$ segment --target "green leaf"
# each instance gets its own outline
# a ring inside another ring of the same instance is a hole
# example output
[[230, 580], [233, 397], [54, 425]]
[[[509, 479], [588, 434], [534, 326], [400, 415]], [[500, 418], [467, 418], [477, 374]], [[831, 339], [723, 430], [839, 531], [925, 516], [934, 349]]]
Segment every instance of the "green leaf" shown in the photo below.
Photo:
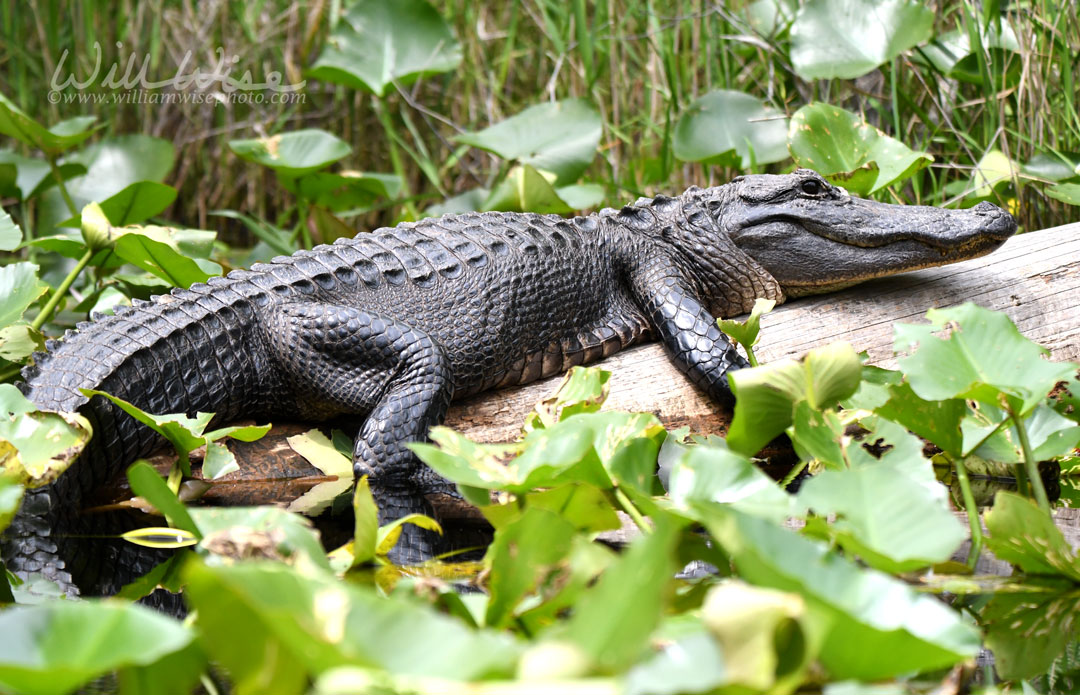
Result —
[[489, 151], [509, 161], [515, 161], [556, 175], [554, 183], [569, 183], [575, 181], [593, 160], [602, 135], [602, 119], [591, 103], [581, 98], [557, 102], [549, 102], [531, 106], [520, 113], [480, 131], [462, 134], [454, 138], [459, 142]]
[[575, 366], [565, 374], [554, 394], [538, 402], [532, 413], [526, 417], [526, 429], [551, 426], [565, 418], [578, 413], [598, 411], [608, 395], [608, 381], [612, 373], [596, 367], [585, 367]]
[[1080, 184], [1068, 183], [1060, 183], [1045, 189], [1045, 193], [1050, 197], [1070, 205], [1080, 206]]
[[0, 612], [0, 688], [28, 695], [50, 695], [72, 691], [98, 677], [118, 669], [152, 665], [192, 644], [195, 635], [180, 622], [148, 608], [134, 604], [110, 601], [51, 601], [37, 605], [12, 607]]
[[354, 523], [352, 567], [374, 560], [377, 553], [377, 539], [379, 527], [378, 520], [378, 509], [372, 495], [368, 481], [368, 475], [363, 475], [356, 483], [353, 499]]
[[963, 456], [963, 439], [960, 425], [967, 412], [966, 403], [961, 399], [927, 400], [919, 397], [907, 382], [888, 388], [889, 400], [874, 410], [877, 414], [902, 425], [916, 434], [927, 439], [945, 451], [955, 456]]
[[[931, 309], [926, 314], [932, 325], [895, 324], [894, 348], [899, 352], [918, 346], [914, 353], [898, 360], [914, 392], [925, 400], [943, 400], [951, 398], [971, 399], [990, 405], [999, 405], [1002, 393], [1010, 400], [1019, 416], [1028, 414], [1059, 381], [1068, 379], [1080, 366], [1073, 363], [1055, 363], [1042, 359], [1048, 351], [1023, 336], [1006, 314], [986, 310], [970, 302], [950, 309]], [[952, 328], [948, 339], [939, 338], [933, 334], [948, 327]]]
[[199, 553], [218, 553], [222, 551], [234, 557], [272, 557], [302, 567], [305, 571], [318, 570], [329, 571], [330, 566], [318, 535], [310, 520], [300, 515], [273, 506], [241, 507], [202, 507], [188, 509], [189, 514], [202, 533]]
[[568, 203], [561, 199], [552, 184], [555, 174], [546, 174], [526, 164], [513, 167], [508, 173], [505, 179], [497, 185], [484, 205], [484, 210], [494, 210], [524, 212], [535, 212], [545, 214], [566, 214], [572, 211]]
[[[0, 150], [0, 165], [7, 167], [15, 167], [15, 189], [0, 193], [5, 197], [14, 197], [21, 201], [26, 201], [36, 197], [49, 187], [54, 186], [56, 182], [49, 164], [42, 159], [22, 156], [10, 150]], [[64, 181], [86, 173], [86, 167], [79, 163], [58, 164], [58, 169]], [[4, 189], [0, 185], [0, 192]]]
[[748, 169], [753, 166], [782, 161], [788, 158], [786, 119], [783, 114], [750, 94], [731, 90], [714, 90], [695, 100], [680, 116], [675, 128], [673, 142], [675, 156], [682, 160]]
[[283, 179], [284, 186], [306, 200], [335, 212], [370, 206], [380, 199], [394, 199], [400, 194], [402, 187], [401, 179], [397, 175], [380, 173], [345, 171], [337, 173], [319, 171], [294, 179]]
[[204, 644], [233, 677], [238, 693], [295, 693], [304, 691], [306, 678], [344, 664], [362, 664], [397, 674], [469, 680], [505, 676], [511, 674], [521, 648], [509, 635], [472, 629], [456, 618], [439, 614], [428, 606], [411, 601], [388, 600], [371, 589], [342, 582], [329, 573], [302, 571], [280, 563], [250, 562], [215, 567], [193, 562], [186, 567], [186, 596], [197, 613], [195, 624]]
[[202, 468], [203, 478], [215, 480], [236, 471], [241, 470], [234, 455], [225, 445], [214, 442], [208, 442]]
[[729, 505], [748, 514], [765, 518], [781, 523], [789, 517], [802, 515], [794, 506], [794, 499], [745, 457], [718, 446], [698, 445], [689, 448], [672, 469], [668, 486], [669, 497], [676, 509], [694, 515], [695, 503], [711, 503]]
[[[64, 163], [85, 166], [86, 173], [68, 180], [65, 185], [74, 202], [76, 212], [92, 202], [106, 200], [132, 184], [142, 181], [163, 181], [173, 167], [175, 156], [172, 141], [145, 135], [125, 135], [105, 138], [68, 156]], [[45, 236], [55, 233], [55, 225], [73, 215], [55, 186], [44, 193], [40, 202], [41, 210], [34, 236]]]
[[847, 343], [838, 342], [810, 351], [801, 362], [785, 360], [754, 368], [738, 370], [728, 375], [736, 401], [735, 411], [727, 437], [728, 445], [735, 451], [750, 456], [792, 424], [794, 408], [801, 401], [807, 401], [814, 410], [830, 407], [854, 393], [860, 382], [861, 363], [853, 348]]
[[975, 166], [973, 174], [974, 196], [978, 198], [986, 198], [992, 196], [995, 190], [1002, 188], [1011, 184], [1019, 174], [1019, 165], [999, 150], [991, 149], [986, 152]]
[[[119, 227], [140, 223], [162, 212], [173, 203], [178, 194], [177, 190], [170, 186], [153, 181], [140, 181], [131, 184], [116, 194], [100, 202], [101, 209], [112, 225]], [[77, 227], [81, 226], [81, 216], [77, 215], [59, 223], [58, 226]]]
[[901, 53], [931, 38], [935, 12], [921, 3], [909, 0], [809, 0], [799, 9], [791, 29], [791, 61], [796, 74], [805, 80], [859, 77], [896, 57]]
[[749, 316], [745, 322], [729, 319], [721, 319], [717, 321], [719, 328], [739, 344], [748, 350], [758, 343], [760, 328], [760, 319], [762, 315], [771, 311], [776, 306], [776, 300], [757, 298]]
[[730, 679], [723, 652], [716, 640], [703, 628], [665, 643], [659, 652], [639, 662], [629, 669], [625, 677], [625, 695], [681, 695], [685, 693], [714, 692], [725, 692], [720, 687], [728, 684]]
[[599, 666], [612, 669], [625, 668], [637, 658], [648, 643], [649, 636], [658, 624], [667, 602], [666, 589], [675, 569], [674, 552], [680, 529], [674, 516], [661, 514], [653, 517], [654, 527], [652, 533], [635, 539], [623, 553], [602, 575], [594, 587], [581, 595], [564, 630], [558, 631], [562, 637], [577, 644]]
[[304, 129], [262, 138], [228, 141], [229, 148], [245, 160], [271, 168], [282, 178], [293, 178], [318, 171], [349, 155], [352, 150], [349, 144], [328, 132], [318, 129]]
[[24, 311], [48, 289], [47, 285], [39, 280], [37, 274], [39, 266], [26, 262], [19, 262], [0, 267], [0, 327], [10, 325], [21, 319]]
[[[24, 490], [22, 486], [16, 482], [13, 476], [7, 475], [0, 475], [0, 533], [9, 526], [21, 502]], [[6, 587], [6, 581], [1, 575], [0, 580]], [[1, 561], [0, 563], [0, 575], [4, 572]], [[0, 587], [1, 592], [4, 587]]]
[[140, 460], [128, 467], [127, 476], [132, 489], [136, 494], [144, 498], [166, 517], [173, 527], [190, 533], [198, 539], [203, 537], [199, 528], [192, 519], [185, 506], [180, 502], [161, 476], [146, 460]]
[[90, 439], [91, 429], [88, 421], [80, 415], [73, 413], [41, 413], [11, 384], [0, 384], [0, 465], [19, 482], [31, 487], [36, 487], [53, 481], [63, 473]]
[[[799, 491], [798, 500], [822, 517], [835, 513], [836, 519], [830, 526], [830, 531], [842, 546], [874, 567], [892, 573], [900, 573], [947, 561], [966, 538], [965, 529], [951, 513], [945, 488], [935, 482], [929, 487], [907, 475], [897, 466], [879, 464], [862, 466], [846, 470], [826, 470], [804, 482]], [[929, 462], [922, 460], [921, 465], [929, 471]]]
[[1036, 591], [1015, 593], [996, 593], [978, 615], [986, 633], [986, 646], [993, 651], [995, 658], [995, 669], [1002, 679], [1016, 680], [1035, 677], [1045, 673], [1071, 640], [1075, 640], [1080, 632], [1076, 617], [1080, 611], [1080, 597], [1074, 587], [1071, 591], [1048, 591], [1042, 586], [1035, 586]]
[[601, 184], [583, 183], [556, 187], [555, 191], [559, 198], [564, 201], [572, 210], [581, 210], [598, 207], [603, 203], [605, 196], [605, 190]]
[[515, 609], [527, 594], [536, 591], [537, 587], [556, 578], [563, 570], [562, 563], [571, 550], [575, 526], [551, 510], [528, 507], [520, 517], [496, 530], [495, 536], [485, 558], [485, 565], [489, 569], [488, 588], [491, 597], [486, 610], [485, 624], [491, 627], [504, 627], [514, 619]]
[[379, 0], [361, 0], [353, 3], [331, 33], [322, 52], [306, 75], [315, 79], [328, 81], [369, 92], [379, 97], [385, 96], [388, 87], [394, 84], [406, 86], [423, 76], [455, 70], [461, 61], [461, 48], [450, 27], [435, 8], [423, 0], [396, 0], [390, 3]]
[[187, 453], [207, 443], [203, 431], [213, 417], [213, 413], [197, 413], [195, 418], [190, 418], [181, 413], [154, 415], [147, 413], [127, 401], [98, 390], [79, 389], [86, 397], [101, 396], [106, 398], [140, 422], [149, 427], [169, 441], [178, 453], [185, 457]]
[[789, 145], [792, 155], [799, 166], [813, 168], [834, 182], [860, 195], [872, 193], [896, 182], [905, 180], [934, 160], [926, 153], [914, 151], [870, 125], [857, 115], [838, 107], [820, 102], [801, 107], [790, 120]]
[[288, 505], [288, 510], [314, 517], [329, 507], [335, 498], [349, 489], [353, 482], [353, 467], [351, 457], [341, 454], [324, 434], [318, 430], [310, 430], [304, 434], [287, 437], [287, 441], [290, 447], [327, 476], [334, 476], [338, 479], [317, 484], [301, 496]]
[[978, 631], [935, 597], [920, 594], [903, 583], [875, 570], [864, 570], [832, 552], [824, 545], [770, 523], [727, 508], [713, 506], [702, 510], [708, 531], [728, 553], [745, 582], [802, 595], [809, 605], [832, 621], [818, 658], [834, 679], [880, 680], [905, 673], [943, 668], [975, 656], [980, 644]]
[[397, 543], [403, 530], [404, 524], [412, 524], [419, 527], [439, 534], [443, 533], [442, 528], [438, 522], [430, 517], [422, 514], [413, 513], [396, 519], [385, 525], [379, 527], [376, 539], [376, 554], [383, 556], [387, 555]]
[[216, 268], [216, 272], [207, 272], [198, 261], [183, 254], [168, 242], [161, 239], [168, 239], [167, 229], [158, 227], [144, 227], [140, 228], [125, 228], [123, 234], [116, 240], [114, 250], [118, 257], [168, 282], [175, 287], [186, 288], [193, 284], [204, 282], [211, 276], [220, 274], [221, 268], [215, 264], [209, 264]]
[[985, 539], [988, 547], [1001, 559], [1013, 564], [1027, 574], [1061, 576], [1080, 584], [1080, 563], [1074, 551], [1050, 517], [1030, 500], [1013, 493], [999, 492], [995, 498], [993, 508], [984, 514], [984, 520], [990, 536]]
[[16, 324], [0, 328], [0, 358], [14, 362], [22, 362], [34, 352], [45, 349], [45, 340], [41, 332], [23, 324]]
[[8, 213], [2, 208], [0, 208], [0, 251], [13, 251], [22, 243], [23, 237], [23, 233], [20, 227], [13, 221]]
[[240, 220], [257, 238], [271, 248], [273, 252], [279, 255], [290, 255], [297, 250], [292, 244], [286, 231], [265, 222], [232, 210], [216, 210], [209, 213], [211, 215]]
[[89, 129], [97, 119], [93, 116], [84, 116], [62, 121], [47, 129], [31, 118], [4, 95], [0, 93], [0, 133], [16, 139], [25, 144], [42, 150], [50, 154], [58, 154], [86, 140], [93, 132]]

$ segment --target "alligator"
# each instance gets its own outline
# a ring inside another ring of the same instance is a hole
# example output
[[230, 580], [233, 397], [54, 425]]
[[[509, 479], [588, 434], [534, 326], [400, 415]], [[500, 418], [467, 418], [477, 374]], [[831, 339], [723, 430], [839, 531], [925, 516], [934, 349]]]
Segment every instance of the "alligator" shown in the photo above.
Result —
[[[732, 402], [726, 373], [748, 365], [717, 326], [716, 318], [745, 314], [759, 297], [777, 300], [833, 290], [878, 277], [989, 254], [1017, 230], [1011, 215], [988, 202], [963, 210], [885, 204], [853, 197], [810, 169], [783, 175], [746, 175], [716, 187], [690, 189], [676, 197], [643, 198], [626, 207], [573, 218], [526, 213], [478, 212], [423, 219], [322, 245], [117, 310], [115, 315], [80, 324], [24, 370], [23, 392], [42, 411], [78, 411], [93, 424], [94, 437], [75, 464], [53, 484], [30, 492], [2, 543], [3, 558], [16, 574], [43, 573], [74, 594], [85, 578], [126, 562], [122, 543], [104, 557], [83, 557], [54, 528], [72, 523], [85, 493], [160, 445], [157, 435], [99, 396], [88, 400], [79, 389], [101, 389], [153, 413], [213, 411], [221, 421], [255, 417], [318, 420], [346, 417], [361, 425], [354, 446], [354, 474], [370, 476], [383, 522], [426, 508], [422, 492], [449, 489], [449, 484], [421, 463], [406, 445], [424, 439], [430, 427], [442, 422], [451, 400], [495, 388], [526, 383], [599, 360], [633, 344], [658, 338], [688, 378], [714, 400]], [[429, 557], [434, 539], [418, 529], [397, 549], [399, 562]]]

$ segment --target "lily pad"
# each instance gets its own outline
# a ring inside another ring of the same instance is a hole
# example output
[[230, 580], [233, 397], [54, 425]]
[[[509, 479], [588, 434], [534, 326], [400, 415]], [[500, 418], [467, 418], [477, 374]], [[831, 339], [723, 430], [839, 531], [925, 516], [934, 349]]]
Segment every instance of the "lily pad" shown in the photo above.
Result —
[[791, 29], [791, 60], [796, 74], [806, 80], [858, 77], [893, 59], [901, 53], [931, 38], [935, 12], [916, 0], [809, 0], [799, 9]]
[[21, 319], [25, 310], [39, 298], [49, 287], [37, 277], [38, 266], [27, 262], [21, 262], [0, 267], [0, 326], [6, 326], [12, 324]]
[[600, 115], [590, 103], [580, 98], [564, 101], [539, 104], [528, 108], [518, 114], [480, 131], [456, 136], [456, 140], [491, 152], [509, 161], [516, 161], [556, 175], [555, 183], [565, 184], [576, 180], [594, 158], [603, 130]]
[[674, 131], [674, 155], [684, 161], [701, 161], [706, 163], [747, 169], [752, 166], [782, 161], [788, 158], [787, 143], [787, 120], [780, 111], [768, 106], [756, 97], [742, 92], [730, 90], [715, 90], [695, 100], [680, 116]]
[[[114, 226], [126, 226], [140, 223], [164, 211], [176, 198], [178, 194], [177, 190], [167, 185], [152, 181], [139, 181], [128, 186], [116, 194], [100, 202], [100, 207], [109, 222]], [[58, 226], [81, 227], [81, 214], [59, 223]]]
[[934, 160], [930, 155], [912, 150], [902, 143], [867, 123], [857, 115], [838, 107], [820, 102], [799, 108], [790, 121], [789, 144], [792, 155], [799, 165], [814, 169], [836, 183], [860, 195], [865, 195], [907, 178]]
[[30, 117], [4, 95], [0, 93], [0, 133], [16, 139], [25, 144], [42, 150], [50, 154], [58, 154], [86, 140], [94, 132], [90, 129], [96, 120], [95, 116], [83, 116], [59, 122], [50, 128], [46, 128]]
[[349, 155], [352, 150], [349, 144], [328, 132], [318, 129], [306, 129], [279, 134], [264, 138], [229, 141], [229, 148], [245, 160], [269, 167], [284, 178], [293, 178], [318, 171]]
[[383, 97], [391, 84], [408, 85], [423, 76], [453, 70], [461, 63], [461, 48], [450, 27], [435, 8], [423, 0], [360, 0], [352, 5], [331, 33], [322, 52], [306, 75], [315, 79], [341, 84]]

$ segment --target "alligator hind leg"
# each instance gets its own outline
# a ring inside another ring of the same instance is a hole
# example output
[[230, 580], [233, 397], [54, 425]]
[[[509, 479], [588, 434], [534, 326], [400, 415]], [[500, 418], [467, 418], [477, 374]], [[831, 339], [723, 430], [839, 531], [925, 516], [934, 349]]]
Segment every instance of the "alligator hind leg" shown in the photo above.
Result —
[[[407, 443], [425, 440], [430, 427], [443, 421], [454, 391], [450, 362], [442, 346], [423, 331], [369, 311], [329, 304], [299, 303], [280, 306], [272, 320], [277, 324], [269, 333], [281, 365], [300, 400], [344, 412], [368, 413], [354, 446], [354, 471], [357, 476], [368, 475], [383, 524], [411, 513], [432, 514], [420, 483], [429, 483], [434, 477], [407, 447]], [[428, 559], [436, 552], [437, 536], [407, 524], [392, 558], [401, 564]]]

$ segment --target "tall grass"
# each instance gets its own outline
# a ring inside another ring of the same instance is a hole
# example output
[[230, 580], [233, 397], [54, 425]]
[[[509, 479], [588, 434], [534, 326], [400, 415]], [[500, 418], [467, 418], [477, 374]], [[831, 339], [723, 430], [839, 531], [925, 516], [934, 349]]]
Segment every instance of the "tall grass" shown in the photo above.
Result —
[[[421, 81], [388, 98], [384, 117], [397, 137], [402, 166], [419, 208], [455, 192], [493, 181], [506, 163], [450, 140], [457, 131], [477, 129], [544, 100], [580, 96], [595, 102], [607, 125], [600, 155], [585, 178], [606, 183], [611, 203], [642, 193], [724, 181], [739, 172], [676, 161], [671, 152], [672, 128], [681, 110], [697, 96], [717, 87], [751, 92], [790, 114], [813, 98], [862, 112], [868, 120], [911, 147], [932, 153], [937, 161], [895, 194], [911, 202], [948, 203], [963, 193], [972, 169], [988, 149], [997, 148], [1016, 161], [1080, 152], [1080, 118], [1076, 101], [1080, 70], [1080, 21], [1076, 1], [1035, 0], [1008, 4], [1008, 14], [1021, 50], [1014, 53], [980, 45], [984, 18], [974, 2], [937, 2], [936, 34], [961, 29], [978, 48], [975, 83], [944, 78], [915, 51], [859, 79], [805, 82], [791, 71], [785, 36], [764, 33], [746, 17], [766, 3], [689, 0], [531, 0], [479, 3], [469, 0], [435, 2], [462, 42], [464, 61], [459, 71]], [[241, 161], [224, 146], [228, 139], [306, 126], [321, 127], [348, 140], [354, 146], [351, 168], [390, 172], [392, 151], [371, 97], [349, 89], [309, 81], [302, 105], [189, 104], [51, 104], [44, 98], [53, 71], [65, 49], [77, 75], [93, 71], [95, 43], [103, 48], [102, 64], [147, 57], [152, 77], [171, 74], [189, 50], [196, 65], [213, 66], [219, 48], [238, 57], [234, 75], [249, 70], [257, 77], [275, 69], [293, 83], [317, 55], [342, 3], [338, 0], [285, 1], [191, 0], [100, 1], [31, 0], [0, 5], [0, 89], [32, 114], [50, 121], [94, 111], [105, 124], [105, 133], [145, 132], [173, 140], [179, 154], [171, 183], [182, 191], [168, 217], [182, 224], [214, 229], [233, 223], [207, 214], [217, 208], [232, 208], [270, 219], [288, 206], [289, 194], [277, 190], [271, 173]], [[1046, 197], [1038, 186], [1022, 186], [1015, 206], [1026, 229], [1037, 229], [1075, 220], [1075, 209]], [[381, 209], [357, 221], [362, 228], [392, 222], [402, 207]], [[1004, 78], [1019, 73], [1018, 83]]]

